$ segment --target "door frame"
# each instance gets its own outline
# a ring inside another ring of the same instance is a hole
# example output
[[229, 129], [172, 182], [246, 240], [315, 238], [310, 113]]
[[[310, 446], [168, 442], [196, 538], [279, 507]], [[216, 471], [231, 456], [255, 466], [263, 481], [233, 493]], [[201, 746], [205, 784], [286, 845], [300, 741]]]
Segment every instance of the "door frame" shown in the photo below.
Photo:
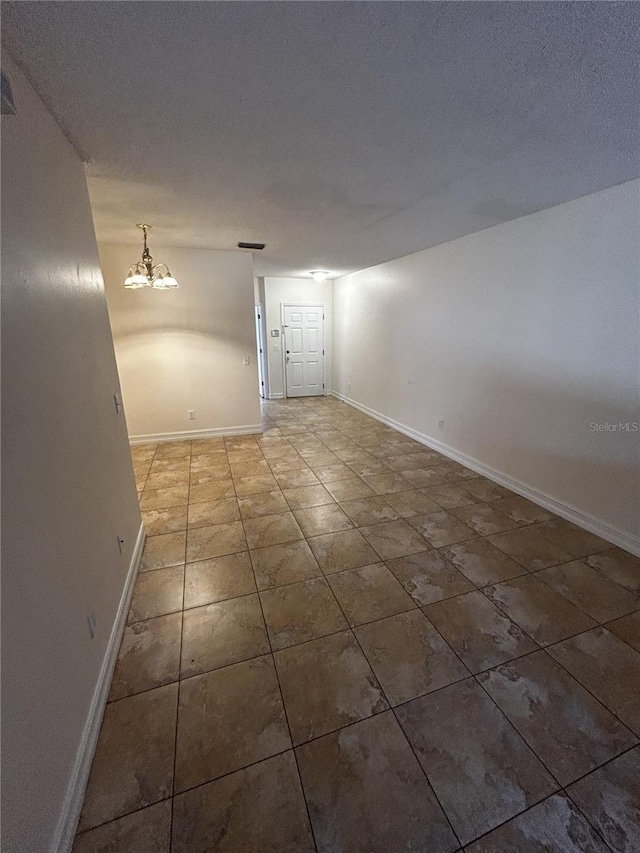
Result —
[[[324, 302], [317, 301], [307, 302], [302, 302], [298, 301], [292, 302], [280, 302], [281, 336], [281, 346], [283, 385], [283, 397], [288, 399], [287, 390], [286, 355], [285, 336], [285, 309], [298, 307], [303, 308], [310, 308], [314, 307], [322, 309], [322, 338], [323, 390], [322, 397], [326, 395], [326, 349], [325, 345], [326, 335], [325, 329], [326, 317], [326, 306]], [[322, 395], [311, 395], [314, 396], [320, 396]]]
[[267, 360], [265, 330], [266, 326], [265, 321], [265, 313], [261, 303], [256, 303], [254, 312], [256, 329], [256, 336], [259, 382], [263, 383], [259, 387], [259, 394], [261, 399], [268, 399], [268, 383]]

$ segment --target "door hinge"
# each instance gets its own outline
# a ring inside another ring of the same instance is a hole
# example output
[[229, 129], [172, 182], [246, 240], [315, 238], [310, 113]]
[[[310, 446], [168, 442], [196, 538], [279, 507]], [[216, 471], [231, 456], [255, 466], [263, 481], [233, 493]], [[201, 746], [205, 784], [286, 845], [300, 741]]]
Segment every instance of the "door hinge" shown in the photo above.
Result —
[[324, 390], [325, 387], [325, 384], [323, 382], [322, 386]]
[[264, 353], [263, 352], [262, 348], [260, 348], [259, 351], [260, 354]]
[[260, 314], [257, 315], [259, 320], [260, 318], [261, 320], [261, 315]]
[[264, 381], [261, 381], [261, 386], [264, 386]]
[[323, 348], [322, 354], [325, 355], [325, 351]]

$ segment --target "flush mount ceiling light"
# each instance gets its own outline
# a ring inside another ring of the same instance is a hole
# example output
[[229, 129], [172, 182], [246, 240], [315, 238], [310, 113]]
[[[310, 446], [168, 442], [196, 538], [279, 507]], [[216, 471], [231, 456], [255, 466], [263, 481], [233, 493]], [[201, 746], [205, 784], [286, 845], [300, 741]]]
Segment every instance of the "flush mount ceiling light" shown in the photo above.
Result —
[[315, 281], [320, 282], [325, 281], [329, 274], [329, 271], [325, 270], [313, 270], [309, 273]]
[[153, 259], [147, 245], [147, 233], [151, 226], [141, 222], [137, 227], [143, 230], [143, 250], [141, 260], [131, 266], [123, 287], [129, 289], [136, 289], [146, 287], [152, 287], [156, 289], [171, 289], [178, 288], [178, 282], [171, 274], [168, 267], [164, 263], [153, 264]]

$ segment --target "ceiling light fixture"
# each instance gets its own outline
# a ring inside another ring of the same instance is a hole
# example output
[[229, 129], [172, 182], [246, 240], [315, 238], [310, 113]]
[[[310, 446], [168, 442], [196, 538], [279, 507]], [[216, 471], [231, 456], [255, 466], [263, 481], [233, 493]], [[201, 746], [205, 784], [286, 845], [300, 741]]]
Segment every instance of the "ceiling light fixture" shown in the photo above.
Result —
[[147, 233], [151, 226], [142, 222], [136, 226], [143, 230], [143, 250], [141, 260], [131, 266], [123, 287], [129, 289], [136, 289], [146, 287], [152, 287], [156, 289], [174, 289], [179, 287], [177, 280], [173, 277], [166, 264], [160, 263], [153, 265], [153, 259], [147, 245]]
[[329, 274], [329, 272], [325, 270], [313, 270], [309, 273], [315, 281], [320, 282], [325, 281]]

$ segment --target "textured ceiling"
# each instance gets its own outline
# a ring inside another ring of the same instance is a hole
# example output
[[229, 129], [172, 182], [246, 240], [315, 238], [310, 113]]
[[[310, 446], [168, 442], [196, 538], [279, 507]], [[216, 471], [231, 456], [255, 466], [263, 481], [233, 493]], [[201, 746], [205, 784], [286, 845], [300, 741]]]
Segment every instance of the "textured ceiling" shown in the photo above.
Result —
[[639, 176], [639, 3], [494, 2], [3, 2], [4, 41], [85, 159], [98, 239], [137, 243], [136, 221], [146, 220], [155, 226], [150, 244], [230, 249], [240, 240], [267, 242], [267, 249], [255, 257], [258, 275], [300, 275], [317, 266], [340, 274], [413, 252]]

